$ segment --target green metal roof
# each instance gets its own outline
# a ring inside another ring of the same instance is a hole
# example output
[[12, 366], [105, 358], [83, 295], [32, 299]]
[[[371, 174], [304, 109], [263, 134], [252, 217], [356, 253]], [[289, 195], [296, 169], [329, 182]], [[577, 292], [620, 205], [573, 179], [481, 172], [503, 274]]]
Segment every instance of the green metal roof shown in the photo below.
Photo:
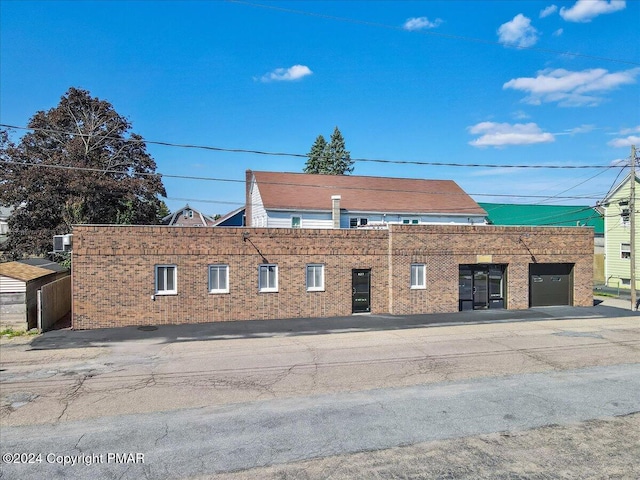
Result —
[[512, 204], [478, 203], [487, 212], [489, 220], [492, 224], [503, 226], [513, 225], [522, 226], [592, 226], [596, 235], [604, 235], [604, 221], [601, 214], [594, 208], [587, 206], [564, 206], [542, 205]]

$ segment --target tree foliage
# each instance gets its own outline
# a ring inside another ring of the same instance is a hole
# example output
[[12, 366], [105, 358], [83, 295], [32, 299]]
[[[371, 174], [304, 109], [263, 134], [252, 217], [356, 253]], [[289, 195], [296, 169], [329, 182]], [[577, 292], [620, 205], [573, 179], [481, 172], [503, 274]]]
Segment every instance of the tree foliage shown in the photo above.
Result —
[[307, 156], [308, 158], [304, 170], [305, 173], [338, 175], [344, 175], [353, 172], [353, 161], [350, 156], [350, 152], [346, 150], [344, 138], [336, 126], [328, 144], [322, 135], [318, 136]]
[[9, 221], [9, 238], [7, 244], [12, 256], [46, 253], [51, 250], [53, 235], [68, 233], [74, 224], [110, 224], [114, 223], [157, 224], [162, 205], [158, 195], [167, 196], [161, 178], [155, 174], [156, 166], [141, 136], [131, 132], [131, 124], [126, 118], [118, 114], [109, 102], [93, 97], [85, 90], [71, 88], [62, 96], [59, 105], [47, 111], [39, 111], [30, 120], [28, 126], [33, 131], [25, 134], [17, 145], [11, 144], [6, 136], [0, 137], [0, 155], [3, 179], [0, 185], [0, 204], [15, 207]]

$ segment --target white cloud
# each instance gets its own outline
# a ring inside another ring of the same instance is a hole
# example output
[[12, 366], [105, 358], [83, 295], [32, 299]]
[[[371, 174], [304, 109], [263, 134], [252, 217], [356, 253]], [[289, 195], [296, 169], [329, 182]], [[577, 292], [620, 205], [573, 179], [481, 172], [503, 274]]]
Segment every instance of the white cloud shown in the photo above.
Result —
[[273, 71], [262, 76], [260, 80], [263, 82], [282, 81], [293, 81], [298, 80], [313, 73], [307, 66], [301, 65], [295, 65], [288, 68], [278, 68]]
[[518, 14], [512, 20], [501, 25], [497, 32], [501, 43], [513, 45], [520, 47], [529, 47], [535, 45], [538, 39], [538, 32], [531, 24], [531, 20], [522, 14]]
[[599, 104], [603, 99], [600, 94], [614, 89], [622, 85], [636, 83], [636, 78], [640, 73], [640, 67], [624, 71], [611, 73], [604, 69], [599, 68], [580, 71], [570, 71], [563, 69], [547, 70], [539, 71], [537, 77], [523, 77], [510, 80], [503, 85], [503, 89], [511, 89], [523, 91], [529, 94], [523, 101], [531, 104], [538, 105], [542, 103], [556, 102], [561, 106], [594, 106]]
[[522, 110], [518, 110], [512, 114], [513, 118], [517, 119], [518, 120], [523, 120], [531, 118], [529, 114], [528, 114]]
[[624, 129], [619, 132], [619, 135], [628, 135], [636, 133], [640, 133], [640, 125], [638, 126]]
[[564, 29], [560, 28], [558, 29], [551, 34], [556, 37], [557, 37], [563, 34], [563, 30]]
[[403, 29], [410, 31], [414, 31], [419, 30], [436, 28], [442, 24], [443, 20], [439, 18], [435, 19], [434, 21], [430, 21], [427, 17], [414, 17], [406, 20], [406, 21], [403, 25]]
[[625, 147], [629, 147], [632, 145], [640, 145], [640, 136], [636, 135], [631, 135], [625, 138], [617, 138], [610, 141], [607, 144], [612, 147], [618, 148]]
[[610, 165], [613, 166], [628, 166], [629, 164], [629, 159], [622, 158], [624, 159], [617, 159], [610, 161]]
[[560, 15], [564, 20], [572, 22], [579, 22], [584, 23], [589, 22], [594, 18], [602, 14], [609, 14], [626, 8], [626, 4], [625, 0], [578, 0], [572, 7], [568, 8], [562, 7], [560, 10]]
[[499, 147], [511, 145], [523, 145], [554, 142], [555, 138], [552, 133], [544, 132], [535, 123], [515, 124], [488, 122], [482, 122], [468, 128], [470, 133], [476, 135], [482, 135], [468, 144], [477, 147], [486, 147], [490, 146]]
[[572, 136], [578, 134], [582, 134], [591, 132], [597, 129], [595, 125], [588, 124], [584, 124], [577, 127], [571, 128], [573, 129], [568, 129], [560, 133], [556, 133], [553, 135], [570, 135]]
[[539, 18], [544, 18], [549, 16], [556, 12], [558, 8], [556, 5], [551, 5], [540, 11]]

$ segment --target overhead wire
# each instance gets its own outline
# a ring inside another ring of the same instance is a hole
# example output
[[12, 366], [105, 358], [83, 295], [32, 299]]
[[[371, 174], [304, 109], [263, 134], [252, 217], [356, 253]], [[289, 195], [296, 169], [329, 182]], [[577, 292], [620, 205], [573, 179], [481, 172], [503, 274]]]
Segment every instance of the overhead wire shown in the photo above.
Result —
[[[351, 157], [353, 162], [367, 162], [393, 164], [430, 166], [490, 168], [502, 168], [551, 169], [609, 169], [612, 165], [566, 165], [540, 164], [536, 165], [528, 164], [490, 164], [446, 162], [433, 162], [402, 160], [379, 159]], [[198, 149], [228, 153], [239, 153], [269, 156], [276, 156], [300, 158], [308, 158], [307, 154], [280, 152], [272, 152], [252, 149], [230, 148], [202, 145], [174, 143], [170, 142], [144, 139], [140, 140], [125, 139], [124, 141], [141, 144], [149, 144], [180, 148]], [[90, 137], [123, 141], [121, 137], [112, 137], [105, 135], [96, 135], [52, 129], [18, 126], [0, 123], [0, 127], [22, 130], [29, 130], [47, 133], [54, 133], [85, 138]]]
[[[31, 162], [15, 162], [0, 159], [0, 163], [9, 164], [13, 164], [17, 167], [23, 166], [56, 169], [82, 171], [98, 173], [127, 174], [127, 170], [114, 170], [64, 165], [60, 165]], [[403, 189], [366, 188], [360, 187], [336, 185], [311, 185], [289, 182], [283, 182], [265, 181], [264, 184], [283, 186], [303, 186], [309, 188], [338, 189], [345, 190], [362, 190], [380, 192], [412, 193], [426, 193], [423, 191], [414, 191]], [[209, 181], [239, 183], [245, 183], [246, 180], [231, 179], [225, 178], [167, 174], [156, 172], [135, 172], [135, 175], [152, 177], [169, 178]], [[517, 198], [546, 198], [549, 196], [539, 195], [504, 194], [484, 193], [471, 193], [463, 192], [459, 193], [445, 192], [434, 192], [429, 194], [453, 196], [451, 195], [478, 196], [500, 197]], [[559, 196], [558, 199], [598, 199], [602, 197], [598, 196], [581, 196]]]

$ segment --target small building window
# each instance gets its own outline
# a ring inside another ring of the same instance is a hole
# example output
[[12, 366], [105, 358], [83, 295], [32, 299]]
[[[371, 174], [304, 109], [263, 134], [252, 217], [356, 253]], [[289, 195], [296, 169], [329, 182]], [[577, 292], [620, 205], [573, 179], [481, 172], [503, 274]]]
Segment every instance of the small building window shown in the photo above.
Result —
[[404, 224], [419, 224], [419, 219], [408, 219], [406, 218], [402, 220], [403, 225]]
[[291, 228], [301, 228], [301, 217], [297, 216], [293, 216], [291, 219]]
[[306, 287], [307, 291], [324, 291], [324, 264], [309, 264], [306, 268]]
[[411, 289], [426, 289], [425, 272], [425, 264], [411, 264]]
[[629, 208], [623, 208], [621, 211], [621, 225], [626, 227], [630, 226], [630, 212]]
[[155, 293], [158, 295], [173, 295], [177, 294], [177, 265], [155, 265]]
[[271, 264], [259, 265], [259, 292], [278, 292], [278, 269], [277, 265]]
[[229, 282], [228, 284], [229, 277], [228, 273], [229, 269], [228, 265], [209, 265], [209, 293], [229, 293]]
[[621, 258], [624, 259], [630, 259], [631, 255], [631, 247], [630, 243], [621, 243]]
[[351, 218], [350, 219], [350, 228], [356, 228], [360, 227], [365, 226], [368, 224], [368, 219], [363, 217], [353, 217]]

